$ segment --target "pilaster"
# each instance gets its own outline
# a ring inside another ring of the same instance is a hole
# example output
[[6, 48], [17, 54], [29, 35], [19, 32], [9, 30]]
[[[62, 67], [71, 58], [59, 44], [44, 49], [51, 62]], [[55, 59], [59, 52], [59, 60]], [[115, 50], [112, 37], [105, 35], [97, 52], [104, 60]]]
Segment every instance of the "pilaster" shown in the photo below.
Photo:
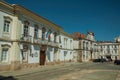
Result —
[[15, 30], [13, 31], [12, 32], [12, 39], [15, 41], [12, 43], [12, 47], [11, 50], [12, 48], [11, 62], [11, 70], [15, 70], [20, 69], [20, 54], [19, 43], [17, 41], [19, 32], [18, 31], [18, 17], [16, 16], [14, 16], [14, 18], [12, 30]]

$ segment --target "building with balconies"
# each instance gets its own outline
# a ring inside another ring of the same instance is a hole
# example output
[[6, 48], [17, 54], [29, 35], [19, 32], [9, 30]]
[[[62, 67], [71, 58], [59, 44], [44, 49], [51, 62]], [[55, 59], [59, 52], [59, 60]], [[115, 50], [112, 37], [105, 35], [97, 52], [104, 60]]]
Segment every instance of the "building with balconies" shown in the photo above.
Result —
[[0, 24], [1, 22], [0, 29], [0, 52], [0, 70], [14, 70], [22, 68], [43, 65], [48, 64], [52, 64], [58, 61], [59, 61], [58, 55], [59, 51], [59, 38], [60, 32], [62, 29], [61, 27], [36, 14], [25, 8], [21, 6], [17, 5], [11, 5], [3, 1], [0, 1]]
[[94, 33], [90, 32], [86, 32], [88, 33], [86, 35], [79, 33], [73, 33], [72, 35], [74, 38], [75, 43], [73, 44], [78, 43], [77, 46], [78, 44], [78, 48], [75, 44], [74, 47], [75, 52], [79, 53], [77, 55], [77, 59], [79, 62], [84, 61], [90, 61], [90, 60], [98, 58], [98, 55], [97, 44], [94, 39]]
[[87, 37], [85, 35], [78, 32], [74, 32], [72, 35], [72, 36], [74, 40], [73, 49], [74, 47], [74, 54], [75, 56], [74, 57], [77, 62], [82, 62], [82, 51], [83, 49], [82, 48], [81, 39], [85, 39]]

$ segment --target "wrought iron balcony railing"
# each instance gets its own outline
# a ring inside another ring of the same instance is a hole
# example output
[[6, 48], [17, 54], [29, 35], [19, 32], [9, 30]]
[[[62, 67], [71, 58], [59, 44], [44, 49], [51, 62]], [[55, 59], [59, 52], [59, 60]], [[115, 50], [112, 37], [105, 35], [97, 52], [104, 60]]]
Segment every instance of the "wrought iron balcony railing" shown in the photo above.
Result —
[[59, 44], [57, 42], [51, 41], [47, 43], [49, 44], [48, 45], [56, 47], [59, 47]]
[[22, 34], [21, 38], [20, 39], [21, 41], [28, 42], [32, 42], [32, 36], [30, 35]]
[[33, 43], [40, 44], [41, 43], [41, 39], [39, 38], [33, 38]]
[[41, 44], [43, 45], [47, 45], [48, 44], [48, 40], [42, 39], [41, 40]]

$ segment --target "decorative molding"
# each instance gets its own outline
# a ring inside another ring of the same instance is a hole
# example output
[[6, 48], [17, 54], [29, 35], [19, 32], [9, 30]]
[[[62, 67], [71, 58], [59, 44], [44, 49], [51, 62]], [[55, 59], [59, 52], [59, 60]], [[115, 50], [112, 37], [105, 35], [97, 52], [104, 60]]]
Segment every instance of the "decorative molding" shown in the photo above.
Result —
[[1, 46], [6, 48], [10, 48], [12, 46], [8, 44], [2, 44]]
[[4, 16], [4, 20], [10, 21], [10, 22], [14, 20], [12, 18], [8, 16]]

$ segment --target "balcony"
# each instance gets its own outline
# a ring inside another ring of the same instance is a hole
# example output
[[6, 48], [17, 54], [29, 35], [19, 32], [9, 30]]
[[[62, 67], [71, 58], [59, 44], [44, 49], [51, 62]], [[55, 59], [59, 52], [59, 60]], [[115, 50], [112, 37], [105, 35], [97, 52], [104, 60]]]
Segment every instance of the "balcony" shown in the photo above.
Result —
[[44, 45], [48, 45], [48, 40], [42, 39], [41, 39], [41, 44]]
[[21, 36], [20, 41], [27, 42], [32, 42], [32, 37], [33, 36], [29, 35], [22, 34], [22, 38]]
[[41, 39], [39, 38], [33, 38], [33, 43], [38, 44], [42, 43], [41, 42]]
[[51, 41], [47, 43], [49, 44], [47, 45], [55, 47], [59, 47], [59, 44], [57, 42]]
[[85, 50], [86, 49], [83, 45], [83, 50]]

